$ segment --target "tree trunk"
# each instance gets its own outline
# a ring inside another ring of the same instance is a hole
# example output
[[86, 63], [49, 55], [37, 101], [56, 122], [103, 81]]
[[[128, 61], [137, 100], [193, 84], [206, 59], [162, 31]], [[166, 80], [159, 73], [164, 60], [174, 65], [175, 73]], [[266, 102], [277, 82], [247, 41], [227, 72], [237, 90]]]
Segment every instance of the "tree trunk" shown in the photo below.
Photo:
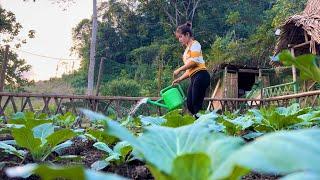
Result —
[[93, 95], [94, 77], [95, 58], [96, 51], [96, 47], [97, 23], [97, 4], [96, 0], [93, 0], [93, 8], [92, 25], [92, 32], [90, 50], [90, 59], [88, 73], [88, 82], [87, 91], [87, 95]]
[[9, 49], [9, 45], [6, 45], [5, 48], [5, 54], [2, 64], [0, 72], [0, 92], [3, 92], [5, 85], [5, 81], [7, 69], [8, 57]]

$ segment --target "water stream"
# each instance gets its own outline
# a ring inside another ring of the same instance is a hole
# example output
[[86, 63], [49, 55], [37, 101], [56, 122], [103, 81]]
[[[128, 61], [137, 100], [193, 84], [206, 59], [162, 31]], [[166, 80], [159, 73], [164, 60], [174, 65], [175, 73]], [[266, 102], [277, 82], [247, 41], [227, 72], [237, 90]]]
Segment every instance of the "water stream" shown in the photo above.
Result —
[[121, 124], [125, 126], [128, 125], [133, 118], [133, 116], [139, 108], [141, 106], [144, 104], [146, 104], [149, 98], [144, 98], [140, 100], [139, 100], [136, 105], [133, 106], [130, 110], [128, 116], [125, 121], [124, 120]]
[[145, 98], [141, 99], [140, 101], [138, 101], [136, 105], [132, 107], [128, 115], [129, 117], [130, 115], [130, 117], [134, 115], [137, 110], [138, 110], [141, 105], [146, 104], [149, 98]]

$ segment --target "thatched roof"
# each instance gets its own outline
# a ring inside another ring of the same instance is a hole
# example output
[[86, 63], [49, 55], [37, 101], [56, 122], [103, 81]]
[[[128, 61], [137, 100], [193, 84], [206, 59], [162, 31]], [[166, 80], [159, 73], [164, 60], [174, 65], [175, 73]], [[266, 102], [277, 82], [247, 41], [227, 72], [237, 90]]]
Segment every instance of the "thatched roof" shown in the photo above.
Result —
[[[304, 11], [298, 14], [292, 16], [280, 27], [281, 33], [275, 48], [274, 54], [278, 54], [282, 50], [287, 49], [289, 45], [294, 45], [304, 43], [305, 41], [304, 30], [308, 34], [311, 41], [315, 41], [318, 44], [320, 44], [320, 0], [308, 0], [307, 6]], [[309, 47], [303, 47], [299, 49], [298, 54], [310, 53]]]

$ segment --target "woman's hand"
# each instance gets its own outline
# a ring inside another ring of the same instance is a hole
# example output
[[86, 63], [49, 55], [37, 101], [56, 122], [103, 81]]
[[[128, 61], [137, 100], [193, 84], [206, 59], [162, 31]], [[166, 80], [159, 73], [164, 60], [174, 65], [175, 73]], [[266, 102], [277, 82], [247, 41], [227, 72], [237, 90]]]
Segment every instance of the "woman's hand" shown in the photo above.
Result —
[[180, 69], [176, 69], [173, 73], [174, 78], [175, 77], [180, 73]]
[[174, 80], [173, 79], [172, 85], [176, 85], [177, 84], [181, 81], [180, 77], [178, 78]]

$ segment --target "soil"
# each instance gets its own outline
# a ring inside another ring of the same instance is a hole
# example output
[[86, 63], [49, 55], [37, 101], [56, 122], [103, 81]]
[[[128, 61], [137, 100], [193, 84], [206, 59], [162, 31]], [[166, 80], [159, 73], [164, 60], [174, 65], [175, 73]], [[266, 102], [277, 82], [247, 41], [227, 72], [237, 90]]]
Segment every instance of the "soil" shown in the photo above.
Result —
[[11, 140], [13, 140], [14, 139], [12, 135], [8, 134], [0, 134], [0, 141]]
[[242, 177], [243, 180], [275, 180], [280, 179], [280, 176], [272, 175], [264, 175], [256, 173], [251, 173], [247, 175]]
[[131, 162], [119, 165], [116, 165], [105, 168], [104, 171], [112, 173], [115, 173], [128, 178], [133, 179], [145, 180], [154, 179], [149, 171], [143, 162], [139, 161], [131, 161]]
[[[62, 155], [78, 155], [82, 157], [82, 161], [78, 162], [76, 161], [74, 162], [69, 160], [65, 160], [57, 162], [55, 164], [66, 165], [70, 165], [81, 164], [85, 166], [86, 168], [90, 168], [91, 164], [98, 160], [103, 159], [105, 153], [96, 149], [92, 145], [95, 143], [92, 141], [83, 141], [76, 137], [73, 141], [73, 145], [62, 152]], [[143, 162], [136, 160], [122, 164], [118, 165], [113, 164], [102, 170], [102, 171], [111, 173], [115, 173], [122, 176], [132, 179], [137, 179], [142, 180], [153, 179], [152, 175]], [[4, 168], [0, 170], [0, 180], [22, 180], [22, 178], [10, 178], [5, 175], [4, 169], [11, 167], [17, 166], [30, 163], [33, 163], [32, 157], [28, 155], [26, 159], [22, 160], [13, 155], [1, 154], [0, 158], [0, 162], [7, 162]], [[50, 157], [48, 157], [47, 161], [52, 161], [58, 155], [53, 153]], [[9, 140], [13, 138], [9, 136], [0, 136], [1, 140]], [[29, 180], [35, 180], [41, 179], [36, 176], [32, 176], [26, 179]]]

